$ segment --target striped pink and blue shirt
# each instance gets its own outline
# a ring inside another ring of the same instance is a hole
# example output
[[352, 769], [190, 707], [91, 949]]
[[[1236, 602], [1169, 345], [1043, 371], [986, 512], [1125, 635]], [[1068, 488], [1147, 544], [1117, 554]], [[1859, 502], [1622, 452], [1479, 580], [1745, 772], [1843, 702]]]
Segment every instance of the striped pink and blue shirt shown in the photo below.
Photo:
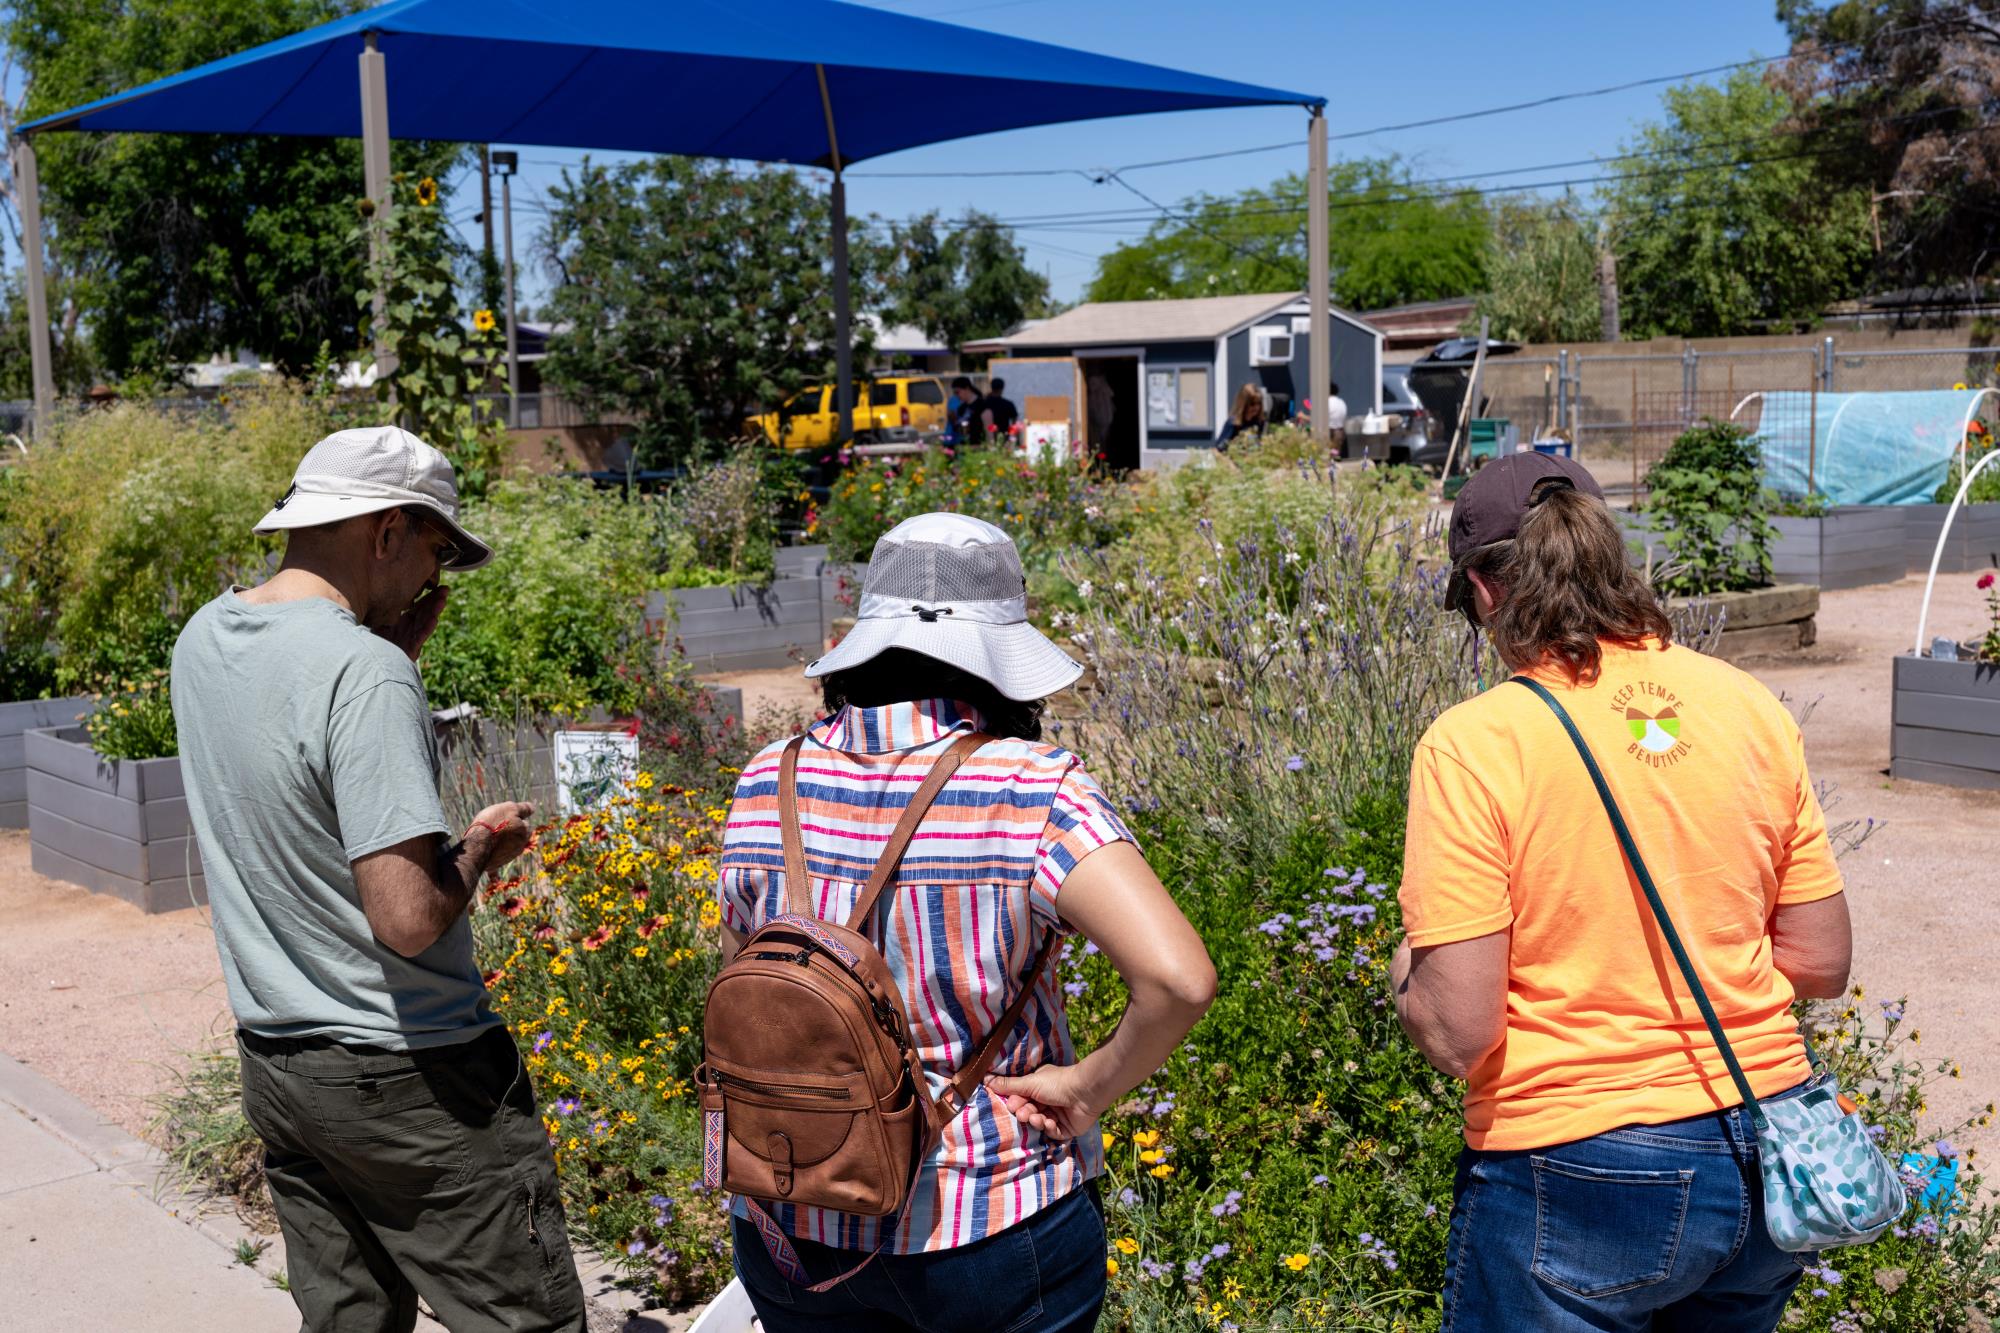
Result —
[[[1061, 927], [1056, 906], [1064, 878], [1084, 854], [1132, 836], [1076, 756], [1053, 745], [1005, 738], [983, 745], [948, 782], [916, 833], [868, 931], [897, 979], [934, 1095], [971, 1056], [1014, 994], [1042, 938]], [[842, 1248], [912, 1253], [954, 1248], [990, 1236], [1057, 1202], [1103, 1170], [1102, 1147], [1095, 1129], [1064, 1143], [1020, 1123], [981, 1089], [947, 1127], [900, 1216], [883, 1220], [785, 1204], [766, 1206], [781, 1227], [795, 1236]], [[842, 710], [810, 727], [797, 764], [800, 817], [815, 912], [823, 919], [845, 921], [910, 795], [955, 736], [983, 726], [970, 706], [940, 699]], [[743, 770], [728, 817], [718, 890], [724, 925], [745, 935], [784, 910], [784, 859], [776, 799], [782, 742], [763, 751]], [[998, 1073], [1023, 1073], [1045, 1063], [1069, 1064], [1077, 1059], [1066, 1025], [1063, 993], [1052, 966], [1034, 981], [1034, 996], [994, 1068]]]

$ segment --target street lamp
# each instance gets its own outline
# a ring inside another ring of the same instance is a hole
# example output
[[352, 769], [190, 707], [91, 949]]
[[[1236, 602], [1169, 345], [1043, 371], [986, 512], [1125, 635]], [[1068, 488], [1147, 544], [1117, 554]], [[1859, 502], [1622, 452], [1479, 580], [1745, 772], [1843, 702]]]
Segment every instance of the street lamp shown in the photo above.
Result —
[[518, 428], [519, 369], [511, 206], [511, 180], [518, 170], [518, 153], [501, 149], [491, 153], [492, 170], [501, 177], [504, 244], [504, 284], [507, 356], [509, 383], [508, 425], [510, 429]]

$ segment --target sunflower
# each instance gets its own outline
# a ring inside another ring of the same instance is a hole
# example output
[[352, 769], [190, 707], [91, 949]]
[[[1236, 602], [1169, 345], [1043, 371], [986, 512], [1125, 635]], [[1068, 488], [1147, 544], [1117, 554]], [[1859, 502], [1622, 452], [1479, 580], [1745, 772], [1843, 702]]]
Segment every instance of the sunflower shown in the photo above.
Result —
[[415, 197], [420, 206], [428, 208], [434, 204], [438, 196], [438, 186], [434, 178], [424, 177], [418, 183], [415, 190]]
[[476, 330], [483, 333], [494, 331], [496, 325], [496, 321], [491, 309], [481, 309], [474, 312], [472, 324]]

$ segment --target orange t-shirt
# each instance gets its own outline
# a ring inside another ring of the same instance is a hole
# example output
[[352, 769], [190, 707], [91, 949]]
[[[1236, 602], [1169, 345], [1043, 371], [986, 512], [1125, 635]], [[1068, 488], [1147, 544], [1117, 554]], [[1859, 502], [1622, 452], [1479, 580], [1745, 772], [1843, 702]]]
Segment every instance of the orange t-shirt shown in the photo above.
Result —
[[[1503, 684], [1446, 712], [1419, 742], [1413, 764], [1401, 902], [1409, 943], [1424, 948], [1511, 930], [1506, 1036], [1471, 1074], [1465, 1104], [1467, 1143], [1475, 1149], [1517, 1150], [1573, 1141], [1626, 1125], [1664, 1123], [1741, 1103], [1622, 851], [1590, 778], [1567, 733], [1543, 701], [1521, 685]], [[1580, 689], [1549, 669], [1532, 672], [1565, 705], [1595, 755], [1753, 1089], [1762, 1097], [1794, 1086], [1810, 1073], [1790, 1007], [1795, 990], [1774, 967], [1768, 923], [1777, 905], [1810, 902], [1843, 890], [1795, 722], [1775, 697], [1752, 677], [1710, 656], [1650, 642], [1637, 650], [1604, 643], [1601, 675]]]

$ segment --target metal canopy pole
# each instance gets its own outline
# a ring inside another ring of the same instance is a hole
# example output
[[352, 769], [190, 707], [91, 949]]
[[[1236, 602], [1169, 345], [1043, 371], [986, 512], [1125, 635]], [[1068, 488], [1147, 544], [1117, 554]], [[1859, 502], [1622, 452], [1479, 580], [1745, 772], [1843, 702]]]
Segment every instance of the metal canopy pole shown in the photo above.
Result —
[[[379, 265], [382, 259], [381, 225], [391, 204], [390, 154], [385, 59], [377, 47], [377, 32], [364, 33], [365, 49], [359, 57], [360, 99], [366, 191], [376, 210], [377, 227], [371, 228], [371, 258]], [[394, 373], [395, 360], [386, 340], [385, 320], [386, 298], [379, 285], [373, 298], [371, 323], [378, 380]]]
[[15, 185], [21, 215], [26, 277], [35, 433], [46, 431], [54, 406], [55, 396], [41, 224], [37, 158], [31, 141], [26, 135], [17, 137], [13, 145]]
[[843, 167], [824, 65], [815, 65], [819, 90], [826, 121], [833, 174], [830, 195], [834, 314], [834, 341], [836, 361], [835, 418], [832, 440], [837, 447], [851, 436], [854, 398], [851, 331], [851, 303], [846, 203]]
[[507, 424], [510, 429], [519, 429], [520, 376], [514, 251], [511, 209], [511, 179], [518, 170], [518, 152], [511, 150], [491, 153], [493, 168], [501, 177], [504, 245], [503, 264], [508, 394]]
[[1330, 277], [1328, 175], [1328, 138], [1323, 106], [1310, 107], [1308, 207], [1309, 303], [1311, 434], [1314, 443], [1322, 448], [1330, 445], [1331, 348], [1329, 290]]

